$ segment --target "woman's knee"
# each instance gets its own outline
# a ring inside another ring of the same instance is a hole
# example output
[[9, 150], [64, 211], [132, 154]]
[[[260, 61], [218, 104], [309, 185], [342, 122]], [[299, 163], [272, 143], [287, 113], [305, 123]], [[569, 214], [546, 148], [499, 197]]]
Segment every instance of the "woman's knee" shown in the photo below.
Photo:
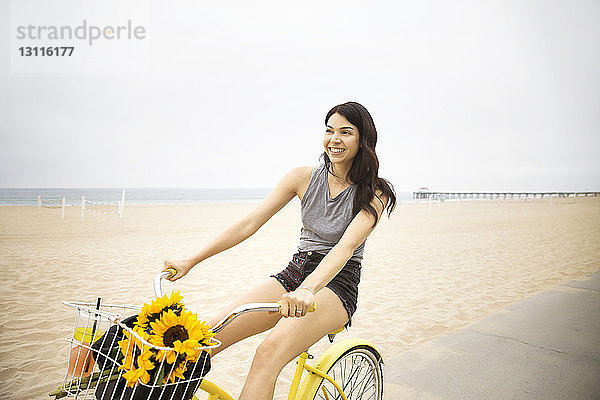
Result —
[[286, 346], [274, 337], [269, 336], [257, 347], [252, 365], [252, 369], [256, 368], [260, 370], [271, 372], [277, 374], [281, 371], [286, 364], [294, 358], [294, 355], [286, 351]]

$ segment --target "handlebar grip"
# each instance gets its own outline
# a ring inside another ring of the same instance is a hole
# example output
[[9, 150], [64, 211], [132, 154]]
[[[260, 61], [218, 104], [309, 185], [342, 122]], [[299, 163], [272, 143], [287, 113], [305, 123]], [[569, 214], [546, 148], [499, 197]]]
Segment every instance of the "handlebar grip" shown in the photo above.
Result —
[[175, 274], [176, 276], [177, 271], [173, 268], [169, 268], [164, 272], [168, 272], [171, 274], [168, 276], [166, 276], [166, 278], [170, 278], [174, 276]]
[[[315, 301], [306, 312], [315, 312], [317, 308], [316, 303]], [[279, 307], [279, 312], [281, 312], [281, 301], [278, 301], [277, 303]]]

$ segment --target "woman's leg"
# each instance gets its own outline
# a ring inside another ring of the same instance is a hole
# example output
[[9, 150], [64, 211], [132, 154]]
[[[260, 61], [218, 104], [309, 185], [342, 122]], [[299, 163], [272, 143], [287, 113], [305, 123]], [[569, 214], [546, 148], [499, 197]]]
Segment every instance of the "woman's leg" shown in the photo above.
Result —
[[[211, 355], [213, 356], [235, 343], [246, 338], [265, 331], [271, 328], [278, 322], [281, 317], [280, 313], [248, 313], [238, 317], [221, 331], [215, 337], [222, 342], [222, 346], [212, 350]], [[276, 302], [281, 300], [282, 296], [286, 291], [280, 283], [274, 278], [271, 277], [266, 279], [248, 292], [240, 296], [226, 307], [224, 311], [209, 322], [209, 325], [214, 326], [234, 309], [242, 304], [258, 302]]]
[[271, 400], [273, 397], [276, 380], [283, 367], [317, 341], [328, 333], [342, 327], [348, 320], [348, 315], [340, 300], [335, 293], [328, 288], [324, 288], [316, 295], [317, 310], [302, 318], [293, 318], [281, 319], [263, 342], [257, 349], [252, 365], [241, 394], [238, 400]]

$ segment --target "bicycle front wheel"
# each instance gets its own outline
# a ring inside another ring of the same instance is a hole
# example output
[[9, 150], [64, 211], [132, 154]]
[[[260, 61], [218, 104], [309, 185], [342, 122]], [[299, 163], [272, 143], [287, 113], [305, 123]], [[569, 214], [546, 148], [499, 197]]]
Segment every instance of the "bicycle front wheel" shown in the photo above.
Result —
[[[330, 348], [314, 367], [321, 370], [338, 383], [342, 389], [348, 400], [383, 400], [383, 363], [381, 355], [373, 346], [359, 339], [347, 339]], [[303, 386], [305, 397], [301, 398], [324, 400], [342, 400], [341, 395], [333, 384], [315, 374], [311, 374], [306, 378], [307, 384]]]

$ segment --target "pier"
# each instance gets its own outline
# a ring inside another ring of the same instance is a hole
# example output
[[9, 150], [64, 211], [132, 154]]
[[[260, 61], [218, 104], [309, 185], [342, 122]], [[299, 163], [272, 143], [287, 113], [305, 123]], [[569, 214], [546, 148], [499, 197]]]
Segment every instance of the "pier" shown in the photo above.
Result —
[[413, 199], [420, 200], [436, 200], [440, 201], [449, 200], [499, 200], [522, 199], [540, 199], [547, 198], [592, 197], [596, 197], [600, 196], [600, 192], [434, 192], [426, 190], [413, 191]]

